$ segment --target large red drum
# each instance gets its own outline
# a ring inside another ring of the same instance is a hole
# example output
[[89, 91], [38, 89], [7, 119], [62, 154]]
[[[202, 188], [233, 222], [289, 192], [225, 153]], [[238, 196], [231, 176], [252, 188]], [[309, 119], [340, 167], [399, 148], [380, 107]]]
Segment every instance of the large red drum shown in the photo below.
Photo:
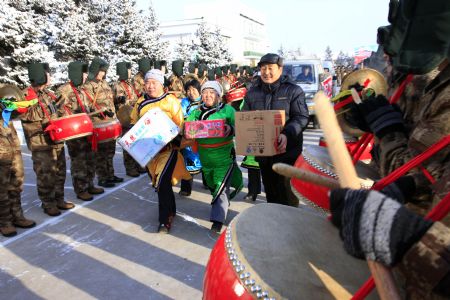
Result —
[[[326, 148], [312, 145], [308, 145], [303, 151], [294, 164], [295, 167], [301, 169], [320, 175], [338, 179], [338, 177], [335, 173], [331, 159]], [[291, 184], [294, 188], [293, 192], [301, 198], [305, 198], [309, 202], [314, 204], [324, 209], [329, 210], [328, 188], [300, 180], [296, 178], [291, 178]], [[358, 177], [362, 188], [370, 188], [379, 177], [378, 173], [371, 167], [359, 161], [355, 166]]]
[[[345, 144], [349, 152], [350, 153], [354, 152], [359, 140], [355, 137], [344, 135], [344, 138]], [[370, 153], [373, 147], [372, 143], [369, 143], [368, 145], [361, 155], [359, 159], [360, 160], [371, 160], [372, 158], [371, 153]], [[321, 137], [319, 141], [319, 146], [326, 147], [327, 147], [327, 145], [324, 137]]]
[[240, 88], [232, 90], [225, 94], [225, 96], [227, 103], [233, 102], [235, 101], [242, 100], [245, 96], [247, 92], [247, 89], [243, 87], [244, 88]]
[[93, 134], [93, 125], [91, 120], [86, 113], [80, 113], [58, 118], [52, 119], [49, 125], [45, 130], [49, 133], [51, 139], [56, 142], [63, 142], [68, 140], [80, 138], [85, 136], [89, 136]]
[[119, 120], [115, 119], [116, 120], [111, 120], [99, 121], [94, 123], [93, 136], [97, 141], [99, 143], [111, 141], [116, 139], [121, 136], [122, 132], [122, 128], [121, 124]]
[[260, 204], [247, 209], [236, 217], [217, 241], [211, 253], [206, 269], [203, 286], [203, 300], [264, 299], [349, 299], [370, 275], [366, 262], [352, 257], [345, 252], [337, 229], [325, 218], [313, 211], [275, 204]]

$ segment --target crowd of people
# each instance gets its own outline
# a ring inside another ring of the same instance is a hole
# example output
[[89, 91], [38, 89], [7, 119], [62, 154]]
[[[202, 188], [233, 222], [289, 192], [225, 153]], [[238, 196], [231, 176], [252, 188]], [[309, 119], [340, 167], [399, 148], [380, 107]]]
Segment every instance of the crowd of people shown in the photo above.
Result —
[[[211, 193], [211, 230], [220, 234], [226, 217], [230, 201], [243, 187], [242, 174], [236, 162], [234, 139], [236, 111], [283, 110], [286, 114], [286, 123], [278, 138], [276, 146], [281, 154], [268, 157], [245, 157], [243, 165], [249, 172], [249, 192], [244, 199], [254, 201], [261, 190], [261, 177], [268, 202], [297, 206], [299, 201], [292, 192], [289, 179], [272, 171], [273, 163], [282, 162], [293, 165], [302, 152], [303, 133], [308, 123], [308, 111], [303, 90], [290, 78], [282, 74], [284, 58], [268, 52], [258, 63], [259, 74], [253, 77], [250, 68], [233, 65], [209, 69], [203, 64], [189, 66], [189, 74], [184, 74], [184, 62], [179, 60], [172, 62], [172, 75], [166, 79], [166, 62], [142, 58], [139, 62], [139, 72], [132, 79], [130, 63], [124, 62], [117, 64], [118, 81], [111, 86], [104, 80], [109, 63], [97, 57], [91, 63], [75, 62], [68, 65], [69, 80], [54, 93], [49, 90], [50, 72], [46, 63], [34, 63], [29, 66], [30, 87], [24, 90], [26, 100], [31, 101], [29, 107], [11, 112], [21, 120], [27, 145], [32, 154], [33, 168], [37, 176], [37, 190], [45, 213], [53, 217], [75, 206], [64, 199], [65, 161], [64, 143], [54, 143], [45, 129], [51, 119], [82, 112], [91, 113], [95, 122], [114, 121], [120, 113], [129, 117], [129, 123], [121, 122], [125, 133], [150, 109], [158, 107], [181, 129], [185, 121], [208, 120], [225, 120], [224, 137], [187, 140], [182, 132], [159, 152], [144, 170], [129, 155], [123, 155], [127, 175], [135, 177], [148, 172], [159, 199], [159, 232], [169, 233], [176, 211], [176, 203], [172, 186], [181, 181], [180, 196], [190, 196], [192, 189], [192, 176], [201, 173], [203, 184]], [[390, 104], [385, 95], [373, 95], [360, 86], [354, 86], [365, 100], [360, 104], [352, 104], [353, 115], [359, 116], [358, 125], [361, 130], [371, 132], [376, 136], [372, 164], [382, 177], [387, 175], [438, 142], [447, 140], [450, 132], [450, 74], [449, 5], [439, 0], [425, 11], [421, 5], [407, 6], [410, 0], [392, 3], [390, 19], [393, 25], [379, 29], [379, 42], [385, 52], [386, 64], [385, 73], [391, 95], [409, 74], [415, 74], [396, 106]], [[337, 189], [330, 193], [331, 220], [339, 229], [347, 252], [356, 257], [373, 260], [398, 270], [407, 294], [412, 298], [450, 297], [450, 282], [449, 269], [450, 237], [448, 213], [440, 221], [423, 218], [439, 201], [448, 197], [450, 182], [449, 143], [438, 153], [381, 191]], [[115, 140], [96, 144], [92, 138], [84, 137], [67, 141], [71, 163], [72, 182], [78, 198], [87, 202], [124, 179], [115, 176], [112, 162], [116, 145]], [[30, 228], [36, 224], [24, 216], [20, 201], [23, 179], [23, 166], [17, 134], [10, 122], [1, 128], [1, 147], [0, 230], [4, 236], [16, 235], [16, 227]], [[225, 101], [224, 94], [229, 86], [246, 85], [248, 90], [244, 100], [229, 103]], [[440, 22], [436, 16], [444, 17], [447, 22]], [[406, 7], [409, 14], [398, 13]], [[98, 188], [93, 182], [98, 176]]]

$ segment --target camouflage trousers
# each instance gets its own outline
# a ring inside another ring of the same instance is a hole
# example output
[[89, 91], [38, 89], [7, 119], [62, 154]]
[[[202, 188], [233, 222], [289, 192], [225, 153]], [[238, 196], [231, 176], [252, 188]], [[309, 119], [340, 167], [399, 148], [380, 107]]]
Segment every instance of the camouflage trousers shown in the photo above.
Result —
[[70, 140], [66, 142], [71, 161], [71, 174], [73, 187], [76, 194], [87, 191], [88, 188], [94, 186], [95, 168], [95, 155], [92, 149], [91, 143], [89, 142], [87, 137], [83, 137], [78, 139]]
[[[139, 172], [139, 171], [141, 167], [140, 166], [129, 153], [124, 150], [123, 153], [123, 160], [126, 172], [127, 173], [133, 172], [134, 171]], [[129, 129], [130, 128], [122, 127], [122, 133], [125, 134]]]
[[[24, 172], [22, 156], [20, 151], [14, 150], [11, 146], [10, 157], [9, 161], [1, 159], [0, 166], [0, 225], [10, 225], [15, 219], [23, 217], [23, 211], [21, 205], [21, 195], [24, 178]], [[4, 137], [0, 137], [0, 139], [4, 139]], [[2, 152], [6, 152], [4, 148]]]
[[33, 168], [36, 174], [38, 196], [42, 202], [44, 208], [56, 207], [57, 203], [64, 201], [64, 185], [66, 177], [66, 164], [64, 147], [60, 147], [42, 151], [32, 151]]
[[98, 144], [98, 150], [95, 154], [95, 170], [99, 181], [111, 179], [114, 175], [113, 159], [115, 154], [116, 144], [116, 140], [112, 141], [104, 142]]

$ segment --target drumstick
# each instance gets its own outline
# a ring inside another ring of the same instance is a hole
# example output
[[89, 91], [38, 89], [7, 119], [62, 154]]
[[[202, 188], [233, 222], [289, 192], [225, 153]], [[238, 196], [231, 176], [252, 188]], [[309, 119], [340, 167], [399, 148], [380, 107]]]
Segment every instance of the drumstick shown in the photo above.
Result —
[[[334, 110], [329, 100], [321, 90], [314, 96], [315, 109], [320, 125], [323, 130], [329, 153], [333, 162], [336, 172], [338, 175], [340, 185], [345, 188], [360, 189], [358, 178], [350, 156], [346, 147], [342, 132], [338, 124]], [[370, 270], [374, 278], [379, 295], [381, 299], [389, 300], [394, 299], [400, 299], [393, 277], [389, 269], [379, 263], [372, 261], [367, 261]], [[358, 95], [357, 99], [360, 99]], [[354, 95], [352, 96], [356, 99]]]
[[98, 110], [87, 114], [88, 116], [92, 116], [103, 112], [106, 111], [106, 108], [105, 108]]
[[284, 176], [289, 178], [294, 177], [299, 179], [303, 181], [314, 183], [314, 184], [326, 187], [330, 189], [335, 189], [340, 187], [339, 182], [331, 178], [323, 176], [307, 171], [297, 168], [287, 164], [281, 163], [277, 163], [272, 166], [272, 168], [274, 171]]

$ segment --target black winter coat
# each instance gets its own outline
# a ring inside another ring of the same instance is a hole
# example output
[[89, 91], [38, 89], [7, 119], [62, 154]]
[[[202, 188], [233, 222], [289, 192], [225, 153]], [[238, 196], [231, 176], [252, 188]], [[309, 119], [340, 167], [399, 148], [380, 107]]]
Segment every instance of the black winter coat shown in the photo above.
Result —
[[[288, 76], [282, 75], [279, 80], [279, 84], [275, 83], [271, 85], [264, 84], [259, 77], [253, 86], [248, 91], [245, 97], [242, 111], [263, 110], [284, 110], [286, 117], [286, 123], [282, 133], [286, 135], [287, 141], [286, 153], [273, 156], [273, 162], [282, 162], [293, 165], [298, 156], [301, 154], [303, 145], [303, 132], [307, 125], [309, 118], [308, 109], [305, 100], [305, 94], [301, 87], [291, 80]], [[257, 157], [257, 161], [263, 162], [265, 157]]]

